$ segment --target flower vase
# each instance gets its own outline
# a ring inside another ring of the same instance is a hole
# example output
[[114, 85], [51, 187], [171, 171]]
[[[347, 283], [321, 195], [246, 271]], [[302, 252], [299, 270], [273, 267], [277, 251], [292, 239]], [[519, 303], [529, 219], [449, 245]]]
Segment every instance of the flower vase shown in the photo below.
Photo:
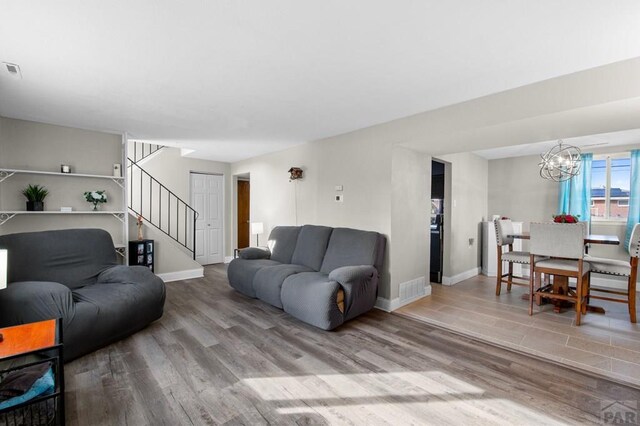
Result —
[[97, 211], [98, 202], [94, 202], [93, 205], [93, 211]]

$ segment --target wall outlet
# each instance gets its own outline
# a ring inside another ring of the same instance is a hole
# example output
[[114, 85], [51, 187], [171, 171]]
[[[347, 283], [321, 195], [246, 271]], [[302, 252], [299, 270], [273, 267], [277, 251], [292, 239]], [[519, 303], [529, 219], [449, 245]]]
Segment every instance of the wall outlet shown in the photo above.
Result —
[[335, 202], [339, 203], [343, 203], [343, 194], [336, 194], [334, 200], [335, 198]]

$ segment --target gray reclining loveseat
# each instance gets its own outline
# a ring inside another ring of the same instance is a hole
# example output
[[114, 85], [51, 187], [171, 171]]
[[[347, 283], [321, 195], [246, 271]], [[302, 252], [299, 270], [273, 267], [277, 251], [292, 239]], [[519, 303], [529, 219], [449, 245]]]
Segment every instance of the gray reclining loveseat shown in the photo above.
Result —
[[0, 236], [0, 248], [8, 248], [8, 287], [0, 292], [0, 323], [1, 327], [61, 317], [63, 325], [64, 353], [66, 362], [135, 333], [162, 316], [165, 299], [165, 283], [144, 266], [122, 266], [117, 264], [116, 254], [110, 234], [100, 229], [69, 229], [49, 231], [12, 234]]
[[326, 330], [330, 330], [359, 315], [372, 309], [376, 301], [379, 272], [383, 263], [386, 240], [384, 236], [376, 232], [364, 231], [346, 228], [332, 228], [323, 226], [305, 225], [301, 227], [279, 226], [274, 228], [269, 237], [269, 249], [250, 248], [240, 251], [240, 257], [231, 261], [228, 268], [228, 278], [231, 286], [245, 295], [262, 300], [305, 322]]

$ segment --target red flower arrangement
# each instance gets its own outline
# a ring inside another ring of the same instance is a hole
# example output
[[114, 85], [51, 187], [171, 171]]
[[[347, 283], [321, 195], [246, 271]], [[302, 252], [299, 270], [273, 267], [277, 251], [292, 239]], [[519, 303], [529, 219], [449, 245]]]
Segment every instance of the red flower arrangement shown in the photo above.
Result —
[[552, 220], [556, 223], [578, 223], [579, 221], [579, 215], [576, 216], [568, 214], [562, 214], [558, 215], [554, 215]]

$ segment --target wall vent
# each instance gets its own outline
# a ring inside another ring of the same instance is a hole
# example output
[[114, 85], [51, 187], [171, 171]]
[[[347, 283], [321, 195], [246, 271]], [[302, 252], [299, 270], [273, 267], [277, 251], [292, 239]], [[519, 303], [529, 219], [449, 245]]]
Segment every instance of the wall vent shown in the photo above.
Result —
[[2, 62], [6, 70], [9, 75], [15, 78], [22, 78], [21, 71], [19, 65], [11, 63], [6, 62]]

